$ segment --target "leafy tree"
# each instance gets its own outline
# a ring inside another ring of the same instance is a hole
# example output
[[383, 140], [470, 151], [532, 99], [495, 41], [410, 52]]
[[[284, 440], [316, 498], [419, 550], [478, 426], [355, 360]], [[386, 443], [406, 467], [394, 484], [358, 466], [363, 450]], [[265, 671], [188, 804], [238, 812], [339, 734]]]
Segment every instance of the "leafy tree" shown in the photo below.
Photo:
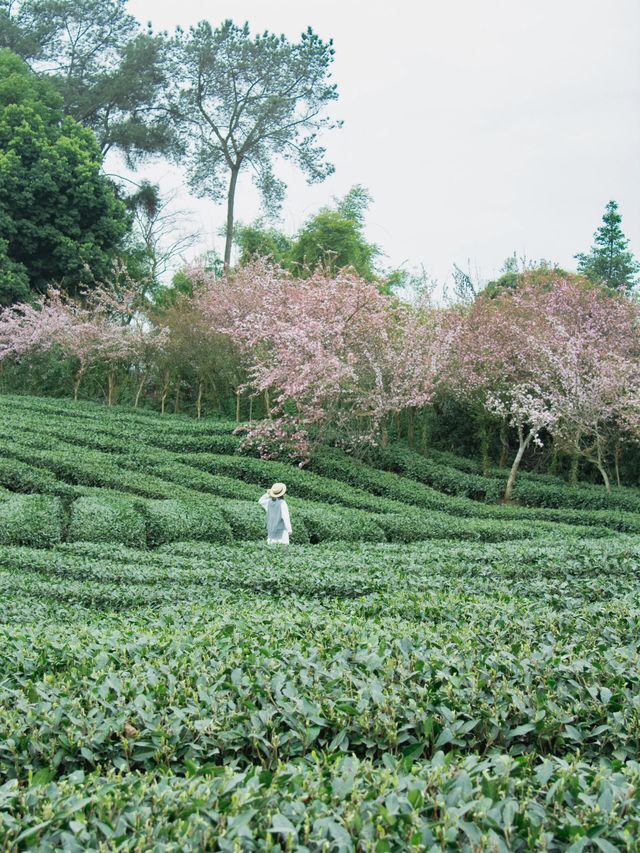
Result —
[[175, 134], [164, 98], [168, 83], [166, 61], [166, 39], [148, 29], [143, 32], [135, 18], [126, 11], [126, 0], [0, 0], [0, 47], [6, 47], [23, 57], [33, 68], [50, 76], [63, 98], [64, 112], [95, 132], [103, 154], [113, 147], [123, 151], [130, 165], [145, 155], [161, 152], [166, 154], [175, 151]]
[[260, 219], [253, 223], [248, 225], [238, 223], [235, 230], [234, 241], [240, 250], [238, 261], [239, 265], [243, 266], [258, 258], [265, 257], [285, 268], [289, 268], [291, 264], [291, 253], [293, 245], [293, 239], [283, 232], [275, 228], [266, 225]]
[[[265, 257], [300, 276], [305, 277], [311, 275], [319, 267], [330, 273], [349, 267], [368, 282], [381, 279], [373, 263], [380, 254], [379, 248], [365, 239], [363, 232], [365, 214], [371, 199], [367, 189], [356, 184], [342, 199], [334, 199], [333, 207], [325, 207], [309, 219], [296, 236], [290, 237], [285, 233], [258, 220], [251, 225], [238, 225], [235, 240], [240, 249], [239, 265], [244, 265], [260, 257]], [[398, 271], [395, 276], [400, 285], [404, 280]]]
[[25, 296], [28, 289], [42, 294], [53, 280], [74, 292], [86, 279], [86, 267], [97, 277], [108, 278], [113, 257], [129, 227], [128, 217], [111, 184], [101, 171], [102, 159], [93, 134], [68, 117], [63, 118], [59, 99], [50, 82], [34, 75], [20, 58], [3, 49], [0, 53], [0, 265], [8, 274], [2, 278], [1, 303], [8, 304]]
[[552, 286], [557, 280], [574, 279], [576, 276], [545, 259], [534, 261], [529, 260], [525, 257], [518, 259], [515, 252], [506, 259], [501, 269], [501, 274], [497, 279], [489, 281], [484, 289], [487, 295], [492, 298], [496, 297], [505, 291], [514, 290], [523, 284], [534, 282], [544, 285]]
[[318, 133], [324, 128], [340, 126], [322, 114], [329, 103], [337, 98], [336, 86], [328, 81], [334, 52], [331, 41], [324, 42], [309, 28], [297, 43], [290, 43], [285, 37], [267, 33], [251, 38], [248, 23], [241, 27], [228, 20], [214, 30], [208, 22], [202, 21], [186, 33], [180, 30], [174, 40], [174, 74], [179, 86], [174, 106], [188, 151], [188, 175], [190, 186], [198, 196], [227, 201], [225, 266], [229, 267], [234, 230], [234, 207], [237, 182], [241, 171], [250, 169], [268, 215], [274, 214], [281, 206], [286, 186], [274, 173], [274, 159], [278, 156], [298, 164], [311, 183], [321, 181], [334, 170], [325, 160], [325, 149], [318, 143]]
[[335, 208], [324, 208], [309, 220], [299, 233], [292, 247], [291, 260], [293, 268], [300, 272], [313, 272], [318, 266], [322, 266], [331, 274], [340, 269], [350, 267], [369, 283], [377, 278], [374, 262], [380, 251], [377, 246], [366, 241], [363, 233], [364, 219], [371, 197], [364, 187], [356, 184], [342, 200], [336, 200]]
[[607, 204], [603, 218], [603, 225], [594, 233], [594, 244], [588, 254], [580, 253], [575, 256], [578, 261], [578, 270], [594, 281], [598, 281], [615, 290], [629, 291], [637, 284], [637, 274], [640, 270], [640, 265], [628, 249], [628, 241], [620, 226], [622, 219], [616, 202], [612, 200]]

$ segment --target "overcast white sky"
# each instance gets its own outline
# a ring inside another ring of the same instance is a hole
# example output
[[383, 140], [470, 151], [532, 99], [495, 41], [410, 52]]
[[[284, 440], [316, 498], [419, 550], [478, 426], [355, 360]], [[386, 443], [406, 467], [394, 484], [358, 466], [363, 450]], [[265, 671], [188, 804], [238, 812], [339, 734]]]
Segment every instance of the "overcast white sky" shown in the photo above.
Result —
[[[608, 199], [617, 199], [633, 252], [640, 254], [640, 0], [293, 0], [130, 0], [129, 11], [158, 30], [186, 27], [206, 17], [215, 27], [226, 18], [249, 23], [253, 32], [269, 29], [295, 40], [309, 24], [323, 39], [333, 38], [336, 52], [333, 75], [341, 97], [331, 106], [333, 116], [344, 119], [344, 128], [326, 133], [324, 141], [337, 172], [324, 183], [310, 187], [296, 172], [280, 172], [290, 182], [281, 225], [294, 232], [311, 213], [358, 182], [368, 188], [374, 199], [367, 222], [367, 237], [384, 248], [387, 265], [423, 266], [440, 281], [449, 277], [453, 262], [479, 270], [482, 277], [492, 277], [512, 251], [532, 259], [545, 258], [575, 269], [574, 253], [588, 249]], [[218, 232], [224, 221], [223, 207], [189, 197], [185, 189], [180, 205], [192, 209], [203, 235], [203, 247], [224, 248]], [[238, 188], [237, 215], [247, 222], [259, 214], [259, 199], [248, 180]], [[165, 189], [183, 186], [181, 173], [162, 164], [144, 170]]]

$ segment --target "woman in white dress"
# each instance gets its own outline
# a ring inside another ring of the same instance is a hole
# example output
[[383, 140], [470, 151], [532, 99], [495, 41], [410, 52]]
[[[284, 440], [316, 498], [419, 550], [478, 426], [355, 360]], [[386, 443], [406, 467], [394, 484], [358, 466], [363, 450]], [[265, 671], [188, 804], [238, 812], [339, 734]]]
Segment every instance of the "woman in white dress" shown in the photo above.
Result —
[[287, 489], [285, 483], [275, 483], [258, 501], [266, 511], [267, 544], [289, 544], [289, 536], [292, 532], [289, 512], [287, 504], [283, 499]]

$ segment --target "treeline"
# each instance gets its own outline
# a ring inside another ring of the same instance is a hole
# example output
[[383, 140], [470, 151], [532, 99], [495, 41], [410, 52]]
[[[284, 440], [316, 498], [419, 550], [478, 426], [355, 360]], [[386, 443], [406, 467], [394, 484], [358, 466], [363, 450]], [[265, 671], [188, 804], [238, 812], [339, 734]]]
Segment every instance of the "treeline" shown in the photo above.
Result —
[[398, 437], [424, 452], [433, 443], [441, 448], [478, 454], [486, 470], [495, 464], [512, 466], [504, 498], [509, 500], [519, 468], [524, 462], [566, 474], [575, 483], [580, 472], [599, 477], [606, 486], [636, 481], [640, 435], [640, 306], [636, 300], [575, 275], [544, 269], [520, 275], [516, 287], [504, 284], [482, 294], [469, 306], [436, 307], [426, 300], [408, 305], [351, 272], [318, 271], [301, 278], [260, 259], [220, 278], [200, 266], [183, 274], [191, 286], [162, 308], [142, 304], [136, 285], [96, 286], [80, 301], [52, 290], [36, 304], [22, 303], [0, 314], [0, 359], [3, 389], [74, 396], [103, 396], [108, 404], [123, 402], [154, 407], [164, 413], [186, 411], [200, 416], [223, 412], [245, 425], [245, 445], [264, 458], [289, 458], [304, 464], [316, 443], [333, 443], [359, 454]]

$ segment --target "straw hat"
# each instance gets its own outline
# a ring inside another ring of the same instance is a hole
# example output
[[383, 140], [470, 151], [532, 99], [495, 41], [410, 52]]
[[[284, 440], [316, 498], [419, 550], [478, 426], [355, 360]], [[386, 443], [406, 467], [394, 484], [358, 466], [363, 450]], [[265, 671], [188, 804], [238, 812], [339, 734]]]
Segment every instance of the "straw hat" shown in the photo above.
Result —
[[284, 483], [275, 483], [268, 491], [268, 495], [273, 498], [282, 498], [286, 492], [287, 488]]

